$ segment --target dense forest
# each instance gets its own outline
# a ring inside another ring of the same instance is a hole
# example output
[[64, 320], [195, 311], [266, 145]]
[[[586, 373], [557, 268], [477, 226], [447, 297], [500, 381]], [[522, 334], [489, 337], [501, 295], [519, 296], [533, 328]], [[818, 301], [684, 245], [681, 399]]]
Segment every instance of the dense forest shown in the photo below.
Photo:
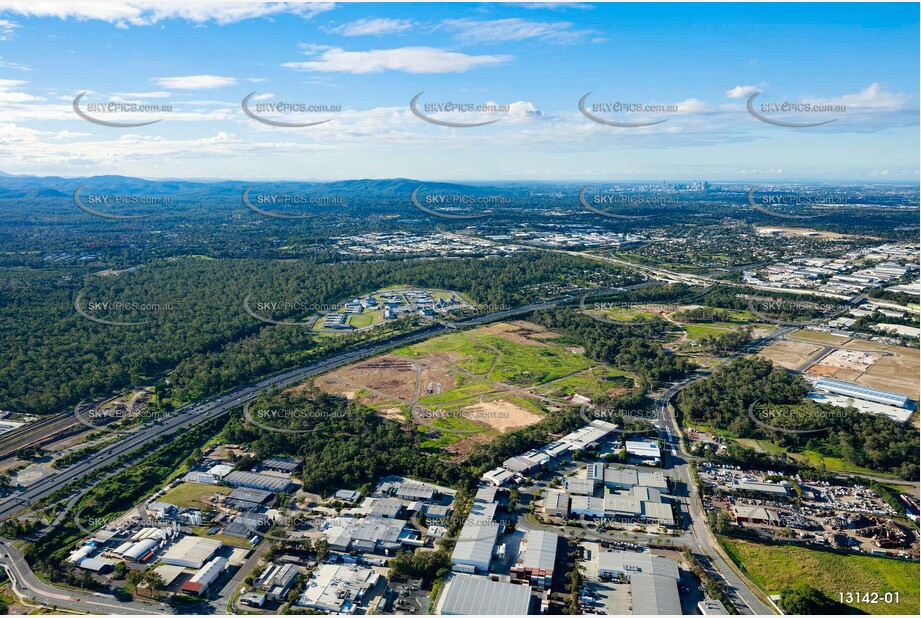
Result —
[[[118, 389], [153, 382], [176, 368], [170, 384], [180, 402], [212, 393], [301, 362], [310, 351], [328, 345], [307, 333], [307, 328], [270, 326], [251, 317], [243, 309], [243, 299], [252, 293], [253, 302], [289, 302], [294, 310], [261, 313], [272, 319], [303, 320], [316, 313], [316, 307], [328, 307], [387, 286], [401, 284], [451, 289], [467, 295], [484, 313], [565, 294], [571, 288], [620, 285], [632, 279], [614, 267], [600, 267], [581, 258], [545, 252], [530, 252], [505, 258], [464, 259], [361, 263], [320, 263], [315, 261], [217, 260], [186, 258], [156, 261], [144, 267], [105, 275], [53, 278], [39, 274], [26, 280], [0, 277], [0, 350], [6, 366], [0, 377], [0, 409], [41, 414], [56, 412], [81, 400], [107, 395]], [[78, 299], [82, 310], [96, 318], [141, 324], [129, 326], [99, 324], [77, 313], [74, 304]], [[131, 303], [146, 305], [136, 309]]]
[[900, 476], [906, 479], [917, 478], [919, 456], [918, 433], [912, 428], [900, 424], [886, 416], [862, 413], [853, 408], [841, 408], [813, 402], [805, 398], [809, 388], [801, 376], [772, 364], [769, 360], [753, 357], [739, 359], [728, 365], [717, 369], [711, 377], [691, 385], [681, 392], [677, 400], [680, 411], [692, 423], [701, 423], [731, 432], [736, 437], [766, 439], [793, 452], [812, 450], [827, 456], [840, 458], [850, 464]]
[[654, 322], [644, 326], [625, 326], [601, 322], [571, 309], [562, 308], [535, 313], [533, 321], [547, 328], [570, 336], [584, 343], [587, 355], [591, 358], [634, 373], [639, 377], [643, 387], [648, 388], [659, 382], [678, 380], [694, 370], [694, 365], [689, 360], [668, 353], [654, 340], [660, 336], [658, 330], [661, 324]]

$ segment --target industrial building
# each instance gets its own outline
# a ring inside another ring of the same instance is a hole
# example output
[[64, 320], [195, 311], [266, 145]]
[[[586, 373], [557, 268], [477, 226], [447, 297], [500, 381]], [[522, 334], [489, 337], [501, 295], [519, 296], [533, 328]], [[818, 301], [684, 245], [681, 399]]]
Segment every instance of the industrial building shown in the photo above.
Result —
[[651, 460], [657, 463], [661, 463], [661, 453], [658, 444], [655, 442], [644, 440], [625, 440], [625, 447], [628, 455], [647, 460]]
[[543, 501], [543, 513], [547, 516], [565, 518], [569, 516], [570, 509], [569, 505], [570, 497], [566, 492], [550, 490], [545, 495]]
[[595, 517], [605, 517], [605, 498], [585, 496], [572, 496], [569, 510], [572, 515]]
[[512, 578], [528, 583], [533, 589], [542, 590], [551, 589], [556, 560], [559, 535], [554, 532], [539, 530], [531, 530], [526, 533], [524, 545], [517, 562], [511, 569]]
[[377, 584], [381, 576], [373, 570], [355, 565], [332, 565], [322, 564], [315, 571], [309, 580], [296, 604], [299, 606], [337, 614], [355, 614], [360, 604], [367, 599], [369, 591]]
[[225, 504], [234, 508], [241, 510], [250, 510], [270, 506], [275, 502], [275, 496], [272, 492], [263, 490], [237, 488], [230, 493], [225, 500]]
[[736, 504], [731, 507], [734, 518], [737, 523], [746, 523], [758, 525], [779, 525], [780, 521], [779, 514], [775, 511], [762, 506], [750, 505], [740, 505]]
[[416, 481], [411, 480], [407, 480], [401, 483], [396, 493], [397, 497], [402, 499], [414, 501], [426, 501], [431, 500], [436, 492], [436, 488], [430, 485]]
[[221, 548], [222, 543], [217, 540], [194, 536], [185, 536], [170, 547], [162, 557], [162, 563], [167, 564], [199, 569]]
[[356, 502], [361, 496], [360, 492], [353, 490], [339, 490], [335, 492], [334, 497], [335, 499], [344, 501], [349, 502]]
[[661, 493], [668, 493], [668, 485], [667, 480], [663, 472], [659, 470], [638, 470], [634, 468], [617, 468], [608, 466], [604, 470], [604, 485], [612, 489], [625, 489], [632, 490], [633, 487], [642, 486], [656, 489]]
[[793, 486], [787, 481], [781, 481], [780, 483], [762, 482], [750, 480], [733, 481], [732, 488], [736, 490], [770, 494], [780, 496], [787, 496], [790, 492]]
[[277, 601], [283, 601], [289, 591], [292, 587], [298, 574], [298, 567], [294, 564], [280, 564], [270, 563], [260, 577], [255, 581], [254, 586], [257, 589], [266, 591], [266, 596], [271, 599]]
[[491, 484], [497, 487], [500, 487], [513, 480], [516, 477], [514, 473], [502, 467], [498, 467], [484, 474], [481, 478], [483, 481]]
[[569, 494], [575, 496], [589, 496], [593, 495], [595, 487], [594, 481], [587, 479], [575, 477], [568, 477], [565, 482], [566, 484], [566, 489]]
[[828, 378], [821, 378], [815, 383], [816, 388], [826, 392], [902, 408], [909, 409], [913, 407], [909, 397], [895, 393], [867, 387]]
[[497, 488], [484, 487], [478, 490], [465, 523], [460, 532], [451, 557], [452, 566], [453, 570], [466, 573], [489, 572], [489, 568], [500, 529], [500, 525], [494, 521], [498, 505], [495, 501], [497, 493]]
[[299, 470], [303, 464], [303, 460], [286, 457], [271, 457], [262, 461], [259, 466], [263, 469], [280, 473], [291, 474]]
[[295, 485], [288, 479], [281, 477], [250, 472], [238, 471], [234, 471], [223, 478], [224, 482], [235, 487], [241, 487], [272, 492], [280, 492], [284, 493], [290, 491]]
[[372, 517], [377, 517], [389, 519], [397, 519], [403, 513], [404, 505], [403, 501], [396, 499], [389, 498], [385, 499], [376, 499], [369, 514]]
[[532, 598], [530, 586], [494, 581], [487, 578], [454, 573], [446, 579], [434, 608], [434, 615], [503, 615], [507, 616], [526, 615], [532, 613]]
[[653, 555], [648, 551], [637, 552], [615, 551], [613, 552], [601, 552], [598, 557], [599, 565], [599, 576], [608, 577], [631, 579], [633, 575], [640, 573], [661, 576], [666, 576], [676, 583], [680, 580], [680, 573], [678, 565], [675, 561]]
[[418, 533], [412, 528], [407, 527], [407, 521], [375, 517], [369, 517], [361, 519], [344, 517], [339, 517], [329, 521], [324, 532], [331, 548], [341, 552], [354, 551], [392, 555], [404, 545], [418, 538]]
[[699, 601], [697, 605], [701, 615], [729, 615], [728, 611], [725, 607], [719, 600], [711, 599], [704, 599], [706, 600]]
[[630, 576], [630, 586], [633, 603], [633, 615], [667, 615], [672, 616], [681, 615], [681, 606], [678, 588], [675, 580], [666, 576], [642, 573], [637, 573]]
[[231, 474], [234, 470], [233, 466], [226, 464], [219, 464], [212, 467], [208, 470], [208, 474], [212, 475], [217, 481], [222, 481], [227, 475]]
[[180, 591], [201, 596], [205, 595], [210, 585], [212, 584], [219, 578], [226, 568], [228, 562], [227, 558], [221, 557], [215, 557], [197, 571], [190, 580], [182, 584]]

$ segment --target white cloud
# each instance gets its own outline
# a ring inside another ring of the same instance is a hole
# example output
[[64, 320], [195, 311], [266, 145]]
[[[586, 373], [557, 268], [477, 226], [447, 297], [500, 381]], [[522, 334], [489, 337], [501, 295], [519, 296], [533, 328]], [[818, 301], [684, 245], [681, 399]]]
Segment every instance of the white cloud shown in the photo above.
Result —
[[138, 99], [165, 98], [171, 96], [171, 93], [163, 91], [150, 91], [148, 92], [136, 92], [116, 93], [121, 97]]
[[0, 40], [7, 40], [13, 36], [16, 30], [20, 26], [16, 23], [8, 20], [0, 19]]
[[208, 75], [193, 75], [191, 76], [167, 77], [161, 77], [153, 78], [151, 81], [164, 88], [190, 90], [219, 88], [236, 84], [238, 79], [232, 77], [228, 77]]
[[573, 2], [525, 2], [523, 3], [513, 3], [517, 6], [527, 9], [565, 10], [569, 9], [588, 10], [594, 9], [594, 6], [590, 4]]
[[187, 2], [183, 3], [151, 2], [42, 2], [0, 1], [0, 12], [7, 12], [30, 17], [50, 17], [65, 19], [106, 21], [120, 27], [153, 25], [165, 20], [180, 19], [199, 24], [211, 22], [224, 25], [250, 19], [286, 13], [298, 15], [307, 19], [334, 8], [335, 3], [257, 2]]
[[875, 82], [857, 93], [843, 95], [837, 98], [825, 99], [810, 98], [809, 102], [815, 104], [830, 104], [845, 105], [849, 108], [891, 108], [898, 109], [903, 107], [908, 101], [908, 96], [902, 93], [885, 92], [881, 83]]
[[725, 92], [725, 96], [732, 99], [738, 99], [747, 98], [761, 90], [758, 87], [750, 85], [738, 85], [726, 91]]
[[328, 32], [338, 34], [345, 36], [368, 36], [370, 35], [379, 36], [387, 34], [395, 34], [407, 31], [414, 26], [412, 20], [376, 18], [377, 19], [361, 19], [330, 28], [322, 28]]
[[42, 97], [37, 97], [24, 92], [13, 90], [27, 83], [21, 80], [5, 79], [0, 79], [0, 103], [5, 104], [17, 104], [35, 102], [40, 102], [46, 100]]
[[[25, 71], [29, 71], [33, 70], [30, 67], [13, 62], [6, 61], [0, 56], [0, 68], [5, 68]], [[1, 36], [0, 40], [3, 40]]]
[[320, 53], [318, 59], [312, 61], [283, 63], [283, 67], [298, 70], [329, 72], [342, 72], [358, 74], [378, 73], [386, 71], [401, 71], [415, 74], [464, 72], [474, 68], [499, 65], [510, 61], [513, 57], [506, 55], [471, 55], [428, 47], [406, 47], [400, 48], [363, 51], [349, 51], [339, 48], [326, 49]]
[[479, 21], [467, 18], [443, 20], [437, 28], [451, 32], [458, 41], [467, 44], [479, 44], [496, 43], [534, 39], [555, 43], [574, 43], [587, 36], [597, 34], [589, 30], [572, 30], [572, 22], [538, 22], [515, 18]]

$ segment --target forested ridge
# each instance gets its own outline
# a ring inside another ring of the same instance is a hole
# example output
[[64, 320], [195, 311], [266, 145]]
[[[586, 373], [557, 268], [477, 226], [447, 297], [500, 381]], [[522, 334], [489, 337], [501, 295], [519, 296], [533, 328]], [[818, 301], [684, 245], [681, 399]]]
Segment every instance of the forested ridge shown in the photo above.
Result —
[[[728, 431], [737, 437], [767, 439], [793, 453], [809, 449], [830, 457], [838, 457], [851, 464], [882, 472], [896, 474], [905, 479], [917, 478], [919, 455], [918, 432], [909, 426], [904, 426], [884, 415], [863, 413], [853, 408], [842, 408], [814, 402], [805, 398], [810, 388], [800, 375], [774, 365], [768, 360], [755, 357], [744, 357], [714, 371], [712, 376], [687, 387], [678, 396], [677, 403], [681, 411], [691, 423], [701, 423]], [[794, 433], [782, 430], [809, 431], [809, 433]]]
[[[242, 300], [252, 293], [252, 303], [288, 302], [294, 307], [285, 311], [263, 311], [259, 314], [274, 319], [299, 320], [316, 313], [316, 307], [330, 307], [355, 296], [399, 284], [451, 289], [466, 295], [485, 312], [557, 296], [574, 286], [630, 281], [614, 267], [600, 269], [581, 258], [545, 252], [532, 252], [505, 258], [479, 259], [473, 258], [399, 262], [323, 263], [312, 261], [170, 259], [157, 261], [136, 269], [113, 274], [55, 278], [27, 273], [9, 274], [0, 281], [0, 351], [6, 364], [0, 376], [0, 408], [41, 415], [59, 411], [80, 401], [156, 380], [175, 368], [172, 384], [180, 401], [199, 397], [295, 364], [321, 345], [302, 328], [270, 326], [246, 314]], [[113, 321], [144, 323], [136, 326], [115, 326], [96, 323], [78, 314], [73, 306], [79, 294], [81, 308], [92, 316]], [[147, 304], [144, 309], [112, 309], [112, 302]]]

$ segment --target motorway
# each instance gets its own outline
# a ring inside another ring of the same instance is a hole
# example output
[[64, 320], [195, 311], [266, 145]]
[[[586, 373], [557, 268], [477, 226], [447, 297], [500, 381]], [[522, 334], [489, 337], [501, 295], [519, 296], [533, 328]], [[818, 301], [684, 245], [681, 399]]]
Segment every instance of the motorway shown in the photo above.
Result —
[[[155, 440], [223, 415], [258, 397], [262, 391], [277, 387], [283, 387], [381, 353], [394, 348], [404, 346], [461, 328], [467, 328], [545, 309], [579, 299], [575, 296], [495, 312], [462, 321], [437, 323], [426, 329], [370, 343], [276, 375], [235, 390], [205, 402], [190, 404], [178, 410], [177, 414], [156, 423], [138, 428], [136, 433], [126, 436], [99, 453], [66, 469], [55, 472], [21, 492], [0, 501], [0, 520], [12, 517], [30, 505], [63, 487], [115, 462], [119, 457], [137, 452]], [[44, 604], [86, 613], [119, 614], [151, 614], [171, 611], [166, 606], [140, 602], [120, 603], [110, 595], [88, 592], [84, 595], [52, 586], [41, 581], [9, 540], [0, 538], [0, 563], [6, 570], [22, 599], [29, 604]], [[227, 599], [223, 593], [228, 591], [223, 591], [218, 600], [225, 608]], [[54, 417], [57, 424], [63, 417]]]
[[95, 455], [72, 466], [48, 476], [20, 492], [0, 501], [0, 520], [8, 518], [60, 488], [116, 461], [119, 457], [137, 452], [150, 442], [183, 428], [187, 428], [226, 414], [231, 410], [257, 398], [262, 391], [277, 387], [283, 387], [378, 354], [389, 349], [406, 345], [442, 334], [453, 329], [470, 327], [552, 307], [560, 303], [574, 300], [578, 297], [568, 297], [557, 300], [532, 304], [492, 313], [458, 322], [436, 324], [426, 329], [367, 344], [245, 386], [206, 402], [191, 404], [183, 408], [176, 414], [156, 423], [144, 426]]

